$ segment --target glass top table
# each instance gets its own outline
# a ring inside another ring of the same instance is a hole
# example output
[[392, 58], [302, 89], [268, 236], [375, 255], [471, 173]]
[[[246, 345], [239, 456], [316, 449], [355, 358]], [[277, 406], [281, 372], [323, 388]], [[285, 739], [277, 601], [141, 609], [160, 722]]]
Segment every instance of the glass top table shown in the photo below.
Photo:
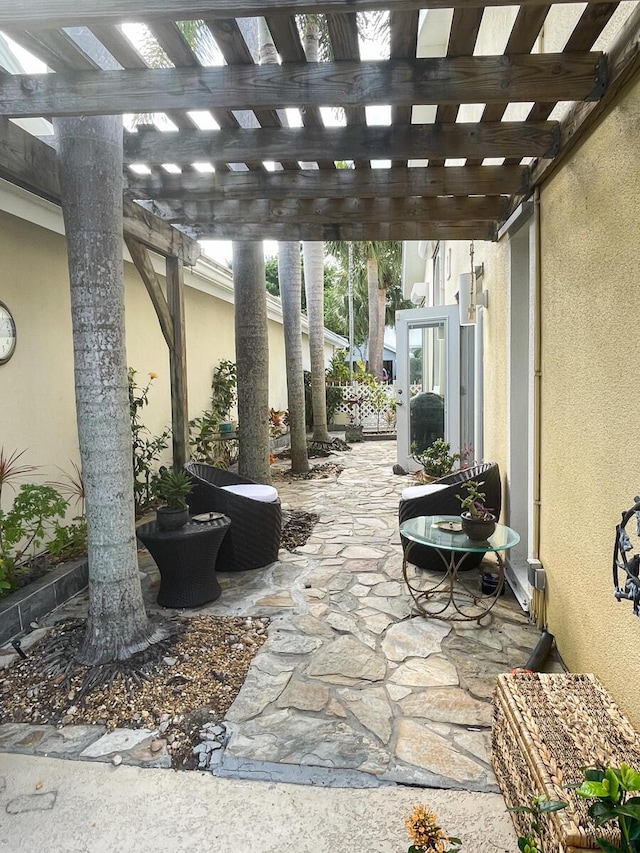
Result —
[[[414, 517], [400, 524], [400, 533], [408, 541], [403, 560], [403, 577], [419, 613], [424, 616], [449, 621], [480, 621], [494, 606], [503, 590], [504, 582], [504, 563], [500, 553], [513, 547], [519, 543], [520, 537], [516, 531], [504, 525], [497, 524], [494, 532], [486, 541], [470, 540], [460, 528], [460, 516], [439, 515]], [[482, 592], [477, 575], [468, 578], [464, 570], [464, 560], [470, 553], [496, 553], [496, 562], [490, 569], [495, 578], [495, 588], [488, 594]], [[443, 575], [434, 578], [434, 573], [417, 570], [415, 576], [409, 577], [409, 562], [413, 543], [432, 547], [443, 561]]]

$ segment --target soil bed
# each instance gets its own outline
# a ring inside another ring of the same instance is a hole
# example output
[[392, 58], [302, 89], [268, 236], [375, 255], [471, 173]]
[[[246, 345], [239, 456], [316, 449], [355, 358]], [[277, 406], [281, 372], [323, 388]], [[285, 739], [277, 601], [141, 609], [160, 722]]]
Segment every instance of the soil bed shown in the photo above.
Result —
[[79, 647], [84, 631], [83, 620], [70, 620], [57, 624], [42, 642], [32, 647], [26, 660], [20, 660], [0, 676], [0, 719], [4, 722], [48, 723], [61, 727], [66, 724], [103, 724], [109, 731], [117, 727], [159, 729], [176, 768], [191, 769], [198, 764], [191, 750], [199, 741], [198, 733], [204, 723], [222, 721], [244, 682], [250, 663], [267, 637], [268, 618], [198, 617], [176, 619], [177, 634], [161, 644], [110, 668], [106, 682], [83, 695], [83, 688], [96, 670], [73, 662], [73, 655]]

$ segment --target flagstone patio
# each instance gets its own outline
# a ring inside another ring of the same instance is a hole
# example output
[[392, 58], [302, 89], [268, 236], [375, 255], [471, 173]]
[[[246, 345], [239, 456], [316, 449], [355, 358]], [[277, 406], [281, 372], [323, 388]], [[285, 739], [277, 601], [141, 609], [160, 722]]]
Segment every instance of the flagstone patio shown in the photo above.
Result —
[[[219, 576], [223, 592], [219, 600], [193, 613], [271, 617], [269, 637], [253, 661], [246, 680], [226, 718], [230, 736], [224, 749], [214, 752], [211, 768], [215, 774], [327, 783], [320, 776], [329, 774], [331, 783], [357, 786], [396, 783], [479, 791], [498, 790], [489, 763], [492, 692], [497, 674], [522, 666], [540, 636], [509, 591], [498, 603], [483, 625], [411, 618], [411, 601], [402, 581], [402, 557], [397, 518], [398, 497], [408, 478], [394, 475], [395, 442], [360, 443], [334, 459], [346, 467], [337, 479], [276, 481], [284, 508], [316, 512], [321, 517], [306, 545], [292, 553], [280, 551], [280, 561], [265, 569]], [[141, 551], [140, 566], [149, 610], [156, 610], [158, 573], [149, 555]], [[81, 597], [65, 607], [65, 615], [81, 612], [85, 605]], [[563, 668], [556, 657], [548, 665], [553, 672]]]

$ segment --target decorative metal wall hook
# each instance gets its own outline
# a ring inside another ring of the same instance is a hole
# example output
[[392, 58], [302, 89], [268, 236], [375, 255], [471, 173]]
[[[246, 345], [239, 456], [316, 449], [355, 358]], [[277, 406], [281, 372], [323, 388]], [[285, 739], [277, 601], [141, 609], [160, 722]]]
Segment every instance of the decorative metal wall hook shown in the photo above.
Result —
[[637, 534], [640, 535], [640, 497], [636, 495], [634, 505], [622, 514], [621, 522], [616, 526], [613, 560], [613, 575], [614, 595], [617, 600], [629, 600], [633, 602], [633, 611], [635, 615], [640, 617], [640, 553], [628, 555], [634, 549], [630, 539], [625, 529], [628, 522], [635, 516]]

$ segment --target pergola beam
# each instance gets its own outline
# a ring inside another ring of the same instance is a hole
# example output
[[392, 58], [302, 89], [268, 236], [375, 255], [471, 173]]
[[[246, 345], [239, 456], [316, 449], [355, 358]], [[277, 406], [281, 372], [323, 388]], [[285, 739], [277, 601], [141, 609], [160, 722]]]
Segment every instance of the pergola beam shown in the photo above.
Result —
[[310, 201], [257, 199], [251, 202], [247, 201], [197, 202], [189, 201], [172, 203], [169, 208], [178, 215], [196, 223], [207, 222], [214, 227], [221, 225], [235, 226], [241, 235], [245, 225], [259, 224], [270, 222], [286, 224], [348, 224], [411, 221], [429, 224], [435, 222], [495, 221], [506, 217], [506, 198], [501, 196], [482, 196], [478, 197], [399, 198], [365, 199], [356, 198], [342, 199], [319, 199]]
[[[320, 0], [316, 3], [309, 0], [111, 0], [107, 3], [103, 0], [33, 0], [19, 5], [13, 0], [0, 0], [0, 27], [13, 25], [34, 28], [48, 28], [79, 25], [108, 24], [160, 20], [193, 20], [210, 16], [223, 18], [324, 13], [328, 14], [349, 13], [390, 9], [390, 0]], [[495, 6], [512, 5], [512, 0], [392, 0], [394, 11], [436, 8]], [[521, 0], [521, 5], [537, 5], [541, 0]]]
[[347, 241], [360, 242], [364, 241], [413, 240], [496, 240], [497, 225], [486, 221], [458, 223], [423, 223], [414, 221], [363, 223], [354, 224], [314, 223], [281, 223], [268, 221], [256, 224], [248, 223], [239, 230], [237, 225], [222, 225], [203, 222], [197, 224], [200, 239], [240, 239], [244, 241], [272, 240], [277, 241]]
[[256, 199], [383, 198], [418, 196], [449, 196], [523, 194], [528, 190], [528, 167], [479, 166], [475, 167], [434, 167], [324, 171], [308, 169], [297, 172], [228, 172], [208, 173], [186, 172], [179, 175], [136, 175], [130, 172], [126, 176], [126, 191], [134, 198], [145, 198], [163, 200], [220, 201], [227, 200], [252, 201]]
[[334, 160], [401, 158], [405, 159], [487, 157], [554, 157], [557, 146], [557, 122], [499, 122], [495, 123], [459, 123], [434, 125], [310, 128], [271, 128], [203, 131], [199, 130], [185, 130], [176, 135], [151, 130], [125, 135], [125, 163], [170, 164], [187, 166], [200, 161], [223, 163], [245, 162], [257, 159], [277, 161], [293, 157], [303, 162], [315, 161], [329, 157]]
[[75, 71], [38, 75], [10, 75], [0, 78], [0, 113], [10, 117], [93, 115], [203, 109], [266, 110], [328, 106], [359, 107], [377, 104], [405, 105], [510, 102], [549, 100], [597, 100], [606, 89], [606, 60], [601, 52], [564, 54], [525, 54], [514, 56], [471, 56], [418, 59], [397, 59], [381, 62], [292, 63], [285, 65], [236, 65], [200, 68], [184, 67], [106, 71]]

